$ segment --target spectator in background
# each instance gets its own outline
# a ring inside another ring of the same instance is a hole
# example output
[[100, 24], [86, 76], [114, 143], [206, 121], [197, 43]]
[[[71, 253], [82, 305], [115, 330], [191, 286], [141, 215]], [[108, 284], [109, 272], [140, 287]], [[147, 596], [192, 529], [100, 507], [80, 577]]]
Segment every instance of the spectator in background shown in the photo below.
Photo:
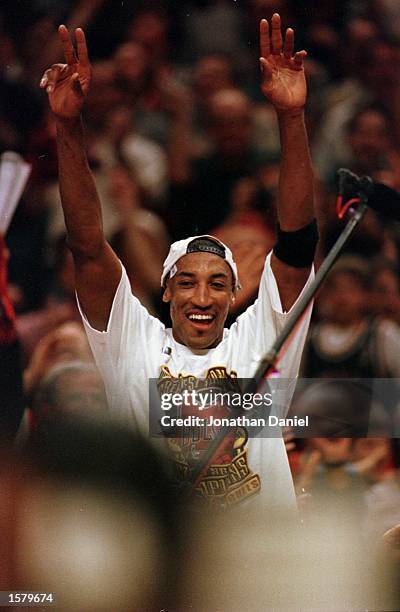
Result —
[[[43, 106], [41, 97], [37, 95], [37, 88], [31, 85], [24, 74], [21, 56], [21, 42], [12, 37], [5, 14], [1, 10], [0, 21], [0, 38], [1, 42], [0, 61], [0, 153], [9, 150], [15, 151], [29, 158], [30, 142], [34, 130], [39, 128], [43, 115]], [[35, 179], [31, 180], [7, 233], [7, 243], [10, 250], [10, 259], [8, 263], [8, 275], [11, 283], [16, 287], [19, 294], [17, 309], [27, 310], [39, 307], [45, 298], [46, 286], [46, 271], [42, 247], [44, 242], [45, 227], [46, 221], [41, 204], [35, 197], [33, 188]]]
[[337, 170], [341, 167], [348, 168], [358, 175], [368, 175], [377, 180], [381, 180], [381, 173], [385, 173], [390, 176], [389, 185], [395, 189], [400, 190], [400, 156], [396, 149], [396, 144], [391, 126], [391, 119], [386, 110], [378, 105], [369, 105], [356, 110], [345, 127], [346, 139], [346, 151], [343, 158], [336, 160], [336, 166], [331, 168], [330, 174], [331, 178], [330, 182], [333, 186]]
[[[146, 203], [147, 208], [159, 210], [163, 207], [165, 195], [167, 188], [167, 157], [162, 147], [155, 142], [139, 133], [140, 119], [130, 105], [119, 103], [107, 112], [106, 116], [102, 118], [101, 124], [96, 126], [91, 120], [89, 130], [86, 135], [89, 151], [91, 167], [95, 175], [102, 197], [102, 209], [105, 234], [110, 237], [121, 228], [121, 221], [118, 208], [109, 188], [110, 169], [123, 162], [133, 174]], [[49, 240], [55, 241], [64, 231], [64, 224], [58, 188], [58, 182], [54, 181], [46, 187], [45, 194], [46, 201], [50, 214], [50, 223]]]
[[[315, 436], [303, 440], [304, 450], [296, 456], [293, 464], [296, 489], [312, 495], [303, 509], [308, 513], [314, 514], [330, 502], [336, 503], [344, 509], [349, 502], [358, 508], [353, 528], [372, 547], [378, 545], [385, 531], [397, 523], [400, 517], [398, 500], [400, 493], [394, 460], [394, 448], [391, 436], [394, 430], [393, 415], [389, 404], [398, 399], [394, 383], [389, 391], [386, 382], [379, 386], [368, 380], [307, 381], [298, 393], [291, 409], [292, 415], [308, 416], [310, 420], [309, 436]], [[339, 520], [350, 518], [343, 513]]]
[[396, 148], [396, 143], [393, 138], [390, 119], [385, 109], [378, 106], [372, 106], [359, 110], [352, 118], [347, 126], [347, 130], [351, 153], [351, 158], [348, 163], [342, 164], [349, 168], [359, 175], [368, 175], [378, 180], [376, 172], [385, 171], [392, 175], [391, 186], [395, 189], [400, 190], [400, 156]]
[[172, 52], [169, 47], [169, 32], [170, 22], [166, 11], [159, 7], [155, 6], [140, 9], [133, 19], [128, 28], [126, 37], [127, 41], [132, 41], [141, 44], [145, 49], [149, 55], [151, 64], [159, 70], [165, 68]]
[[201, 56], [194, 66], [193, 81], [193, 88], [199, 104], [204, 110], [210, 98], [220, 90], [233, 88], [235, 86], [234, 65], [232, 58], [226, 53], [216, 53]]
[[348, 77], [338, 84], [333, 84], [331, 90], [327, 92], [325, 100], [319, 129], [313, 144], [313, 156], [319, 176], [325, 182], [330, 180], [331, 169], [338, 166], [340, 160], [344, 158], [346, 153], [346, 141], [345, 132], [346, 126], [360, 105], [373, 104], [380, 104], [386, 109], [391, 119], [394, 145], [398, 147], [399, 137], [400, 81], [397, 76], [395, 70], [399, 60], [399, 46], [379, 35], [374, 25], [373, 30], [363, 32], [359, 38], [358, 31], [350, 24], [347, 32], [348, 48], [347, 53], [354, 58]]
[[31, 428], [35, 429], [59, 418], [63, 415], [70, 415], [87, 420], [104, 418], [107, 413], [107, 403], [103, 383], [95, 365], [86, 361], [63, 361], [47, 369], [46, 373], [37, 385], [33, 397], [31, 409]]
[[393, 263], [389, 261], [379, 259], [374, 265], [372, 274], [373, 280], [373, 291], [376, 302], [375, 307], [376, 311], [386, 318], [391, 319], [399, 325], [400, 323], [400, 285], [399, 272], [397, 266]]
[[304, 518], [311, 526], [320, 513], [326, 511], [331, 504], [335, 505], [336, 513], [331, 517], [338, 525], [343, 521], [352, 520], [352, 532], [368, 544], [370, 553], [379, 544], [385, 532], [400, 520], [400, 490], [398, 476], [393, 467], [393, 456], [390, 438], [379, 438], [319, 437], [306, 440], [306, 449], [301, 460], [302, 469], [296, 479], [296, 487], [311, 493]]
[[[84, 385], [86, 373], [88, 377], [88, 389], [94, 386], [98, 377], [93, 362], [93, 357], [83, 329], [80, 323], [69, 322], [56, 327], [41, 338], [37, 343], [24, 373], [24, 389], [27, 402], [25, 413], [17, 437], [17, 442], [19, 446], [23, 445], [32, 430], [51, 408], [55, 417], [62, 414], [64, 407], [66, 411], [82, 404], [78, 399], [83, 396], [83, 402], [89, 403], [90, 396], [84, 394]], [[71, 363], [76, 364], [71, 370], [70, 380], [64, 391], [64, 395], [61, 395], [62, 388], [56, 392], [56, 385], [58, 385], [58, 374], [63, 375], [65, 367], [67, 371], [66, 380], [69, 375], [68, 365]], [[101, 401], [94, 401], [94, 405], [97, 414], [97, 404], [101, 405]], [[51, 402], [50, 396], [46, 391], [51, 388]], [[78, 390], [82, 382], [82, 391]], [[45, 389], [43, 396], [39, 393]], [[57, 374], [52, 376], [53, 369]], [[49, 404], [46, 408], [45, 401]], [[41, 400], [45, 396], [46, 400]]]
[[22, 37], [21, 51], [24, 61], [24, 77], [35, 85], [45, 66], [60, 61], [60, 51], [58, 42], [56, 25], [61, 19], [66, 21], [70, 27], [75, 28], [78, 23], [89, 24], [106, 0], [68, 0], [64, 2], [46, 2], [43, 6], [42, 2], [30, 3], [36, 5], [31, 12], [21, 8], [20, 10], [24, 15], [19, 14], [18, 7], [15, 21], [18, 29], [19, 21], [27, 19], [28, 26], [25, 33], [29, 33], [26, 38]]
[[169, 221], [169, 228], [174, 239], [187, 235], [209, 232], [224, 221], [231, 211], [233, 190], [239, 180], [251, 176], [266, 163], [266, 154], [254, 146], [252, 124], [252, 104], [244, 93], [236, 89], [220, 90], [210, 98], [208, 108], [208, 133], [214, 145], [214, 152], [207, 156], [192, 160], [190, 154], [189, 139], [191, 126], [192, 106], [190, 96], [176, 89], [174, 93], [175, 100], [169, 148], [171, 190], [170, 201], [174, 208]]
[[104, 129], [105, 121], [111, 111], [123, 103], [121, 93], [115, 84], [114, 79], [115, 64], [114, 60], [111, 56], [110, 58], [95, 62], [92, 67], [92, 73], [93, 85], [88, 96], [87, 105], [87, 120], [89, 125], [93, 126], [94, 129]]
[[144, 46], [137, 42], [133, 41], [121, 44], [117, 49], [114, 55], [115, 69], [115, 82], [120, 90], [121, 96], [125, 96], [127, 102], [130, 102], [132, 106], [140, 100], [146, 108], [152, 109], [155, 102], [154, 68], [151, 63], [148, 53]]
[[400, 374], [400, 328], [392, 321], [375, 316], [371, 309], [370, 299], [371, 291], [371, 279], [367, 262], [355, 257], [349, 256], [338, 261], [330, 273], [318, 298], [316, 306], [320, 321], [312, 328], [305, 348], [303, 366], [303, 375], [310, 378], [317, 377], [357, 378], [392, 377], [398, 378]]
[[[222, 52], [227, 53], [236, 58], [236, 64], [248, 65], [248, 52], [245, 41], [243, 24], [244, 20], [241, 7], [237, 7], [227, 0], [206, 1], [202, 0], [193, 0], [182, 12], [182, 18], [184, 34], [184, 55], [187, 60], [192, 61], [206, 54]], [[263, 12], [263, 17], [267, 14]]]
[[161, 144], [166, 144], [168, 123], [161, 104], [160, 81], [165, 74], [163, 69], [153, 63], [148, 51], [141, 43], [132, 40], [119, 46], [114, 55], [114, 83], [120, 94], [121, 103], [135, 110], [137, 117], [137, 123], [140, 127], [141, 134]]
[[[39, 422], [45, 422], [50, 414], [56, 417], [71, 410], [81, 411], [84, 413], [93, 399], [93, 413], [97, 414], [103, 411], [101, 407], [107, 404], [101, 400], [104, 389], [98, 380], [99, 376], [93, 363], [92, 354], [81, 325], [71, 322], [62, 325], [50, 332], [39, 341], [24, 372], [24, 389], [27, 402], [15, 441], [19, 447], [23, 446], [32, 430], [36, 428]], [[63, 376], [67, 383], [63, 388], [58, 382], [59, 376], [61, 381]], [[73, 367], [69, 369], [71, 362]], [[87, 387], [85, 392], [86, 381]]]
[[47, 335], [63, 324], [79, 320], [74, 289], [74, 275], [71, 255], [65, 243], [65, 238], [63, 234], [57, 241], [54, 248], [54, 257], [53, 268], [54, 276], [51, 289], [48, 293], [46, 302], [41, 308], [21, 314], [17, 318], [16, 325], [20, 338], [23, 351], [24, 363], [28, 363], [38, 344]]
[[158, 216], [143, 207], [142, 191], [127, 166], [121, 163], [109, 171], [109, 186], [110, 194], [119, 212], [121, 220], [120, 228], [112, 239], [112, 244], [125, 267], [130, 281], [133, 293], [152, 314], [160, 314], [161, 309], [160, 286], [159, 282], [163, 262], [168, 251], [168, 237], [163, 223]]
[[[371, 550], [379, 545], [385, 532], [400, 521], [400, 488], [399, 473], [394, 468], [392, 439], [380, 437], [363, 438], [335, 437], [317, 437], [305, 440], [305, 448], [299, 462], [295, 479], [296, 489], [311, 494], [304, 509], [304, 520], [309, 522], [312, 516], [314, 521], [320, 510], [325, 509], [332, 503], [341, 512], [335, 516], [334, 520], [339, 522], [353, 518], [352, 530], [368, 544]], [[304, 414], [318, 414], [326, 397], [322, 393], [316, 403], [312, 402], [304, 406]], [[338, 395], [336, 401], [346, 401], [346, 397]]]
[[[213, 146], [212, 142], [207, 131], [208, 123], [208, 110], [211, 98], [221, 90], [235, 88], [237, 85], [237, 76], [234, 70], [234, 64], [232, 59], [227, 54], [215, 53], [202, 56], [197, 61], [194, 66], [192, 78], [190, 79], [192, 88], [190, 93], [192, 106], [192, 133], [190, 137], [189, 145], [191, 150], [190, 157], [200, 157], [209, 154]], [[171, 79], [166, 79], [164, 90], [165, 97], [168, 105], [168, 95], [171, 84]], [[171, 110], [174, 103], [174, 96], [172, 96]], [[172, 91], [178, 85], [172, 83]]]
[[122, 158], [135, 176], [140, 187], [155, 208], [159, 207], [165, 195], [167, 188], [167, 160], [166, 155], [162, 147], [150, 139], [143, 136], [138, 132], [138, 120], [131, 106], [119, 105], [109, 111], [104, 121], [104, 130], [94, 138], [93, 148], [97, 159], [105, 170], [116, 165]]
[[36, 346], [35, 350], [24, 373], [24, 385], [26, 393], [32, 396], [35, 392], [42, 379], [55, 365], [77, 360], [85, 362], [92, 363], [93, 359], [82, 325], [73, 322], [69, 322], [59, 326], [44, 336]]
[[19, 54], [20, 48], [7, 29], [5, 20], [0, 14], [0, 37], [1, 41], [0, 60], [0, 150], [14, 150], [23, 154], [26, 153], [27, 143], [32, 129], [39, 124], [43, 110], [42, 102], [35, 88], [24, 78], [22, 65]]

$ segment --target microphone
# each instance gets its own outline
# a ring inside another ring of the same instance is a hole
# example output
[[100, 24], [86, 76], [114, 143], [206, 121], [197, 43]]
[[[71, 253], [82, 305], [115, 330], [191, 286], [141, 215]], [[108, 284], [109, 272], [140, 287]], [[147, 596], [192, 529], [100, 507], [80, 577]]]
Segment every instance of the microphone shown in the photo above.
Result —
[[368, 199], [368, 206], [379, 213], [396, 221], [400, 221], [400, 193], [393, 189], [382, 183], [373, 181], [369, 176], [365, 176], [359, 177], [348, 169], [342, 168], [337, 171], [338, 179], [338, 187], [339, 195], [342, 196], [344, 202], [354, 197], [358, 197], [362, 194], [366, 195]]
[[346, 201], [358, 195], [359, 182], [360, 178], [356, 174], [345, 168], [341, 168], [337, 171], [338, 181], [338, 191], [340, 196]]

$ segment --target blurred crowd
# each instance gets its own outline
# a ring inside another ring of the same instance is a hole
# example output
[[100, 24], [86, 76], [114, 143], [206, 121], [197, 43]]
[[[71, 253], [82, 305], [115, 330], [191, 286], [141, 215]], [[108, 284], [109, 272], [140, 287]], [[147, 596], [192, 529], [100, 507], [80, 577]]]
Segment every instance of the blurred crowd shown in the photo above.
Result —
[[[284, 27], [295, 27], [297, 49], [307, 49], [306, 70], [308, 85], [307, 124], [316, 178], [316, 197], [320, 239], [318, 258], [321, 262], [346, 223], [336, 217], [336, 171], [343, 166], [400, 191], [400, 3], [395, 0], [189, 0], [130, 1], [92, 0], [3, 0], [0, 15], [0, 151], [18, 151], [32, 166], [31, 175], [7, 235], [0, 243], [0, 420], [2, 436], [23, 446], [34, 433], [40, 437], [40, 424], [53, 415], [78, 414], [101, 421], [106, 411], [104, 392], [90, 353], [75, 302], [72, 259], [66, 244], [58, 189], [55, 130], [45, 93], [37, 87], [44, 69], [63, 59], [56, 29], [60, 23], [85, 29], [93, 68], [93, 80], [85, 111], [87, 151], [102, 203], [105, 233], [127, 270], [132, 289], [149, 311], [168, 325], [169, 316], [161, 299], [160, 270], [171, 241], [197, 234], [214, 234], [233, 250], [243, 288], [230, 313], [229, 324], [255, 300], [266, 253], [274, 246], [280, 147], [274, 111], [259, 91], [258, 21], [279, 11]], [[400, 225], [369, 210], [317, 297], [301, 374], [309, 378], [400, 378]], [[338, 437], [288, 441], [287, 448], [295, 482], [308, 516], [318, 515], [321, 505], [347, 498], [356, 509], [353, 523], [365, 540], [380, 541], [387, 530], [400, 522], [400, 452], [396, 437]], [[159, 565], [168, 557], [152, 540], [154, 515], [146, 515], [147, 500], [137, 506], [138, 521], [144, 521], [143, 549], [151, 551]], [[22, 465], [14, 468], [23, 488], [29, 480]], [[49, 488], [44, 494], [61, 500], [62, 495]], [[125, 497], [112, 521], [124, 512]], [[333, 405], [343, 406], [343, 397], [332, 398]], [[52, 464], [49, 454], [38, 472]], [[31, 489], [30, 505], [39, 504]], [[396, 419], [384, 409], [384, 420]], [[126, 571], [136, 571], [134, 558]], [[326, 401], [308, 397], [310, 404]]]

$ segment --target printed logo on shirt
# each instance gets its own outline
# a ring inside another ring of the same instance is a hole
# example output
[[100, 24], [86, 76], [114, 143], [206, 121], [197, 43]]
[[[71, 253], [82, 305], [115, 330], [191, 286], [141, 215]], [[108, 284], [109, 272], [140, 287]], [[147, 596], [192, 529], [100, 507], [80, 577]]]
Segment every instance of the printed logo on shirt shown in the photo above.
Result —
[[[228, 507], [238, 503], [259, 492], [261, 488], [260, 476], [252, 472], [248, 464], [247, 449], [248, 433], [244, 427], [236, 427], [225, 439], [223, 446], [209, 467], [204, 477], [196, 488], [196, 493], [211, 505], [221, 507]], [[206, 451], [210, 442], [216, 434], [219, 429], [206, 425], [185, 427], [178, 438], [167, 438], [167, 444], [170, 451], [176, 478], [178, 482], [185, 481], [188, 477], [189, 472]], [[162, 366], [158, 382], [159, 393], [180, 393], [185, 389], [198, 391], [213, 388], [213, 381], [223, 379], [229, 388], [238, 390], [237, 375], [235, 371], [228, 372], [225, 366], [212, 367], [207, 371], [205, 379], [199, 379], [192, 374], [174, 376], [167, 366]], [[209, 407], [209, 414], [214, 411], [216, 407]], [[189, 412], [182, 413], [182, 417], [191, 412], [189, 406]], [[217, 416], [221, 416], [220, 408]]]

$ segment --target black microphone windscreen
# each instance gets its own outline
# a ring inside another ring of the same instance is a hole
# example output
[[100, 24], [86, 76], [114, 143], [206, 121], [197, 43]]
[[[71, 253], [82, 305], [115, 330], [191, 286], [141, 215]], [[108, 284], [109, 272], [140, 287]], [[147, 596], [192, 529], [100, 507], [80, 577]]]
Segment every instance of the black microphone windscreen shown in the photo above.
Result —
[[337, 171], [338, 181], [338, 191], [341, 196], [346, 200], [356, 195], [359, 182], [359, 177], [349, 170], [345, 168], [341, 168]]

